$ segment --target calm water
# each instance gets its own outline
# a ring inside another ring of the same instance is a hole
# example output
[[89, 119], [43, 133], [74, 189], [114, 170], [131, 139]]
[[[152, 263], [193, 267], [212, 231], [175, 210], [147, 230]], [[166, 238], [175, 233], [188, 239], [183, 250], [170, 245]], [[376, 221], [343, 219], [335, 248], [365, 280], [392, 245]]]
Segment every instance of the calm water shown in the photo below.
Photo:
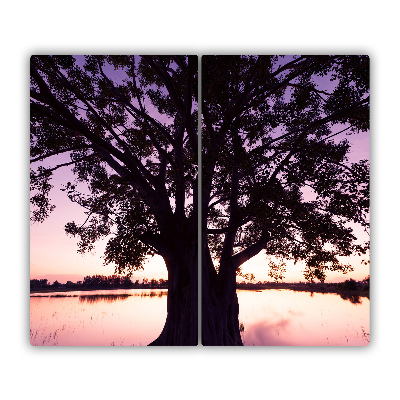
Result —
[[[35, 294], [30, 297], [30, 339], [32, 345], [91, 346], [134, 346], [146, 345], [158, 337], [162, 330], [166, 319], [167, 309], [167, 289], [132, 289], [126, 290], [120, 289], [103, 291], [51, 293], [50, 296], [63, 296], [61, 297], [49, 297], [49, 294]], [[47, 296], [45, 297], [32, 297], [34, 296]]]
[[244, 328], [242, 339], [245, 345], [296, 346], [361, 346], [368, 345], [370, 328], [369, 321], [369, 299], [364, 297], [357, 299], [345, 300], [336, 294], [328, 294], [304, 292], [296, 292], [289, 290], [272, 289], [268, 290], [252, 291], [238, 290], [239, 308], [240, 306], [239, 321], [243, 324]]
[[[59, 345], [64, 346], [134, 346], [146, 345], [158, 337], [164, 325], [166, 317], [167, 290], [161, 289], [125, 290], [53, 293], [30, 295], [30, 339], [32, 345], [41, 346]], [[242, 336], [245, 345], [346, 346], [360, 346], [369, 344], [369, 300], [363, 297], [356, 304], [335, 294], [326, 294], [303, 292], [273, 289], [269, 290], [253, 291], [237, 290], [240, 307], [239, 320], [244, 328]]]

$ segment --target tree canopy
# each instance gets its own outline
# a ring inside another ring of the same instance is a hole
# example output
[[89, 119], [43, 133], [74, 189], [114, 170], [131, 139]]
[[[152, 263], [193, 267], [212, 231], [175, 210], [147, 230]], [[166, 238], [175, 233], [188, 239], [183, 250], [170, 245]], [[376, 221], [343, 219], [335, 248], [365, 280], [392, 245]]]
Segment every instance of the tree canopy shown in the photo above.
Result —
[[[32, 220], [43, 221], [55, 207], [49, 202], [50, 179], [54, 170], [71, 165], [76, 176], [76, 182], [65, 182], [64, 189], [69, 198], [87, 210], [87, 221], [71, 222], [66, 225], [66, 233], [80, 237], [79, 248], [81, 252], [90, 250], [100, 237], [111, 235], [106, 248], [105, 261], [115, 263], [118, 272], [130, 272], [141, 267], [145, 256], [156, 253], [165, 255], [167, 245], [162, 239], [161, 232], [171, 225], [197, 225], [197, 206], [192, 200], [197, 191], [197, 57], [171, 56], [84, 56], [32, 56], [31, 61], [31, 181], [33, 211]], [[81, 182], [87, 184], [87, 190], [81, 190]]]
[[205, 56], [203, 60], [202, 70], [203, 104], [202, 108], [203, 126], [202, 146], [203, 156], [202, 216], [208, 249], [218, 272], [226, 265], [240, 273], [240, 265], [263, 250], [270, 256], [271, 276], [281, 276], [285, 260], [304, 261], [306, 266], [304, 274], [308, 280], [325, 280], [327, 270], [348, 272], [352, 268], [350, 264], [340, 261], [340, 257], [367, 252], [369, 243], [358, 243], [350, 223], [356, 223], [367, 229], [369, 221], [369, 160], [350, 160], [349, 136], [369, 132], [369, 60], [367, 56]]

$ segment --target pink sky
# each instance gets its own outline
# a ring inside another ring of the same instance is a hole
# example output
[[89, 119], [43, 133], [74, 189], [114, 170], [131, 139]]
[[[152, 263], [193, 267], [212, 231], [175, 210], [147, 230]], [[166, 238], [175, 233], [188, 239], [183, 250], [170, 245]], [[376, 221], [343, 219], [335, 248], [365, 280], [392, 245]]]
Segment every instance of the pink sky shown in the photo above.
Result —
[[[105, 239], [97, 244], [94, 252], [82, 255], [77, 252], [77, 238], [71, 238], [64, 233], [64, 225], [68, 222], [74, 220], [78, 223], [86, 218], [82, 208], [69, 200], [61, 190], [61, 183], [74, 179], [69, 166], [55, 172], [53, 182], [54, 187], [50, 196], [56, 207], [50, 217], [41, 224], [31, 224], [30, 237], [30, 273], [31, 279], [47, 278], [52, 283], [55, 279], [64, 284], [68, 279], [74, 282], [83, 279], [84, 276], [97, 274], [110, 275], [114, 274], [114, 267], [110, 265], [103, 265], [102, 255], [106, 244]], [[157, 256], [147, 262], [144, 270], [135, 272], [132, 277], [133, 280], [139, 279], [141, 281], [143, 277], [159, 279], [167, 279], [167, 272], [162, 257]], [[364, 279], [369, 273], [369, 266], [361, 265], [361, 260], [366, 257], [352, 257], [350, 262], [356, 270], [346, 275], [339, 273], [328, 272], [327, 281], [334, 282], [352, 278], [358, 280]], [[261, 253], [243, 265], [243, 273], [254, 273], [256, 281], [269, 280], [266, 256]], [[369, 158], [369, 143], [368, 136], [349, 136], [354, 143], [354, 156], [361, 158]], [[295, 265], [289, 262], [286, 267], [287, 271], [285, 281], [291, 282], [305, 281], [302, 272], [305, 266], [300, 264]], [[367, 237], [359, 228], [356, 233], [366, 241]]]
[[[30, 235], [30, 279], [37, 279], [47, 278], [51, 282], [57, 280], [62, 284], [69, 280], [75, 282], [83, 279], [84, 276], [97, 274], [110, 275], [114, 273], [114, 265], [103, 265], [102, 255], [106, 244], [106, 240], [100, 241], [96, 246], [94, 252], [82, 255], [76, 252], [78, 239], [67, 236], [63, 230], [66, 223], [74, 220], [78, 223], [86, 218], [82, 208], [78, 205], [70, 201], [60, 189], [61, 185], [57, 178], [63, 174], [64, 180], [68, 173], [70, 167], [64, 167], [66, 171], [56, 171], [51, 197], [56, 207], [47, 220], [40, 224], [31, 224]], [[159, 279], [167, 279], [167, 270], [161, 257], [155, 256], [146, 263], [144, 270], [135, 272], [132, 277], [133, 282], [137, 279], [141, 281], [143, 277]], [[369, 273], [369, 266], [361, 265], [361, 260], [366, 257], [351, 257], [350, 262], [356, 270], [346, 275], [332, 272], [327, 272], [327, 281], [332, 282], [342, 281], [351, 278], [358, 280], [364, 279]], [[243, 265], [243, 273], [254, 273], [256, 281], [269, 280], [266, 256], [261, 253]], [[303, 273], [304, 265], [288, 262], [285, 281], [290, 282], [304, 281]], [[368, 139], [359, 137], [356, 148], [362, 153], [368, 152]], [[361, 229], [357, 229], [357, 235], [367, 240], [367, 236], [363, 233]]]
[[[97, 243], [93, 252], [82, 254], [77, 253], [77, 246], [78, 238], [67, 236], [64, 230], [65, 223], [75, 220], [77, 224], [85, 222], [86, 217], [83, 208], [69, 200], [61, 189], [61, 185], [69, 180], [73, 181], [74, 177], [70, 165], [54, 172], [52, 183], [54, 187], [51, 191], [50, 196], [52, 203], [56, 205], [55, 209], [43, 223], [30, 224], [30, 279], [48, 278], [51, 283], [56, 280], [63, 284], [68, 280], [74, 281], [83, 280], [83, 276], [99, 274], [108, 276], [114, 274], [114, 265], [103, 265], [103, 254], [107, 241], [103, 240]], [[167, 273], [165, 265], [161, 257], [157, 256], [150, 260], [146, 265], [145, 270], [135, 272], [132, 278], [142, 280], [144, 276], [150, 279], [167, 279]]]

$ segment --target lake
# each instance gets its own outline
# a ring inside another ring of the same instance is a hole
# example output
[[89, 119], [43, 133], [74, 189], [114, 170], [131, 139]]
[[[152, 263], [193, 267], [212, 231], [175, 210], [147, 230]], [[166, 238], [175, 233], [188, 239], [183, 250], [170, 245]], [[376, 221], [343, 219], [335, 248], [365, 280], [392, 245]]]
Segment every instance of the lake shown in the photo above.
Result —
[[359, 346], [368, 345], [370, 328], [369, 321], [369, 311], [370, 302], [368, 298], [362, 297], [344, 300], [338, 294], [324, 293], [297, 292], [286, 289], [267, 289], [258, 291], [237, 290], [239, 305], [239, 321], [243, 324], [244, 330], [242, 337], [243, 345], [296, 346]]
[[72, 346], [137, 346], [146, 345], [157, 338], [163, 328], [167, 313], [167, 289], [119, 289], [117, 290], [109, 290], [58, 292], [42, 294], [32, 294], [30, 298], [30, 337], [32, 345], [45, 346], [51, 345]]
[[[158, 337], [164, 325], [166, 317], [167, 289], [119, 289], [111, 290], [40, 293], [32, 294], [30, 300], [30, 341], [33, 346], [137, 346], [146, 345]], [[243, 329], [242, 338], [245, 345], [294, 346], [361, 346], [369, 344], [369, 300], [363, 296], [358, 299], [345, 300], [336, 294], [326, 294], [274, 289], [255, 291], [237, 290], [240, 308], [239, 320]]]

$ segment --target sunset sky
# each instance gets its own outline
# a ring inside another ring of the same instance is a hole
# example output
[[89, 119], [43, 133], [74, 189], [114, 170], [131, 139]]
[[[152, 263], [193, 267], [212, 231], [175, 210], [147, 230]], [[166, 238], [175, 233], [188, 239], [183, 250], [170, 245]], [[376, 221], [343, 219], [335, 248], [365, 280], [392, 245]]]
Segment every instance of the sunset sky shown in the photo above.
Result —
[[[114, 267], [110, 265], [103, 265], [102, 255], [106, 244], [105, 240], [98, 243], [93, 253], [81, 254], [77, 253], [77, 239], [67, 236], [64, 231], [64, 225], [73, 220], [83, 223], [86, 217], [82, 208], [69, 200], [61, 189], [61, 185], [69, 180], [73, 182], [73, 176], [70, 165], [55, 172], [52, 183], [54, 187], [50, 196], [56, 208], [47, 220], [40, 224], [31, 224], [30, 237], [30, 273], [31, 279], [47, 278], [51, 282], [58, 280], [61, 284], [68, 280], [75, 281], [82, 280], [84, 276], [97, 274], [110, 275], [114, 274]], [[156, 256], [146, 263], [144, 270], [135, 272], [132, 277], [134, 281], [138, 278], [141, 282], [143, 277], [159, 279], [167, 279], [167, 272], [162, 257]], [[346, 275], [331, 272], [327, 272], [327, 281], [334, 282], [352, 278], [358, 280], [364, 279], [369, 273], [369, 266], [361, 265], [361, 260], [366, 257], [352, 257], [350, 262], [356, 270]], [[256, 281], [269, 280], [266, 256], [261, 253], [243, 265], [243, 273], [254, 273]], [[351, 154], [352, 158], [369, 159], [369, 139], [367, 135], [349, 137], [354, 143]], [[300, 264], [294, 265], [288, 262], [285, 281], [291, 282], [305, 281], [302, 272], [305, 267]], [[361, 229], [357, 229], [356, 233], [360, 237], [368, 238]]]
[[[56, 206], [55, 210], [51, 213], [49, 218], [42, 223], [31, 224], [30, 237], [30, 273], [31, 279], [47, 278], [52, 283], [55, 279], [64, 284], [68, 279], [74, 282], [82, 280], [84, 276], [97, 274], [106, 275], [111, 275], [115, 272], [113, 265], [104, 265], [102, 257], [107, 240], [99, 241], [92, 253], [77, 254], [77, 245], [78, 239], [66, 235], [64, 227], [67, 222], [74, 221], [78, 224], [84, 222], [86, 218], [83, 208], [69, 200], [61, 189], [63, 184], [74, 179], [71, 166], [63, 167], [64, 171], [55, 171], [52, 183], [54, 187], [51, 192], [50, 197]], [[133, 280], [146, 278], [167, 279], [167, 272], [162, 258], [157, 256], [150, 260], [144, 271], [138, 271], [132, 276]]]
[[[51, 213], [49, 218], [40, 224], [31, 224], [30, 235], [30, 279], [39, 279], [46, 278], [52, 283], [55, 279], [64, 284], [67, 280], [75, 281], [83, 280], [84, 276], [97, 274], [110, 275], [114, 273], [114, 265], [104, 265], [102, 257], [107, 240], [103, 240], [97, 243], [94, 252], [82, 255], [76, 252], [78, 239], [69, 237], [64, 233], [64, 227], [66, 223], [74, 221], [79, 225], [85, 221], [86, 217], [82, 208], [69, 200], [61, 189], [62, 185], [69, 181], [74, 182], [74, 176], [71, 170], [71, 166], [66, 166], [54, 172], [52, 183], [54, 187], [50, 193], [51, 203], [56, 205], [56, 209]], [[149, 279], [167, 279], [167, 271], [161, 257], [155, 256], [146, 263], [145, 269], [134, 273], [132, 277], [133, 282], [137, 279], [142, 280], [144, 276]], [[364, 279], [369, 273], [369, 267], [360, 263], [366, 256], [352, 257], [349, 261], [356, 270], [346, 275], [339, 273], [327, 272], [327, 282], [342, 281], [351, 278], [358, 280]], [[363, 134], [346, 136], [352, 145], [349, 157], [350, 161], [357, 161], [361, 159], [369, 159], [369, 135]], [[261, 253], [242, 266], [243, 273], [254, 273], [256, 281], [272, 280], [268, 276], [267, 260], [265, 254]], [[293, 282], [304, 281], [303, 273], [304, 265], [287, 262], [285, 282]], [[356, 236], [363, 240], [367, 240], [367, 235], [356, 226]], [[333, 84], [326, 80], [320, 84], [322, 89], [332, 90]], [[46, 165], [54, 165], [54, 160], [49, 159]], [[69, 156], [59, 156], [66, 157], [65, 161], [70, 161]], [[158, 114], [158, 118], [163, 122]], [[239, 281], [244, 280], [239, 277]]]

